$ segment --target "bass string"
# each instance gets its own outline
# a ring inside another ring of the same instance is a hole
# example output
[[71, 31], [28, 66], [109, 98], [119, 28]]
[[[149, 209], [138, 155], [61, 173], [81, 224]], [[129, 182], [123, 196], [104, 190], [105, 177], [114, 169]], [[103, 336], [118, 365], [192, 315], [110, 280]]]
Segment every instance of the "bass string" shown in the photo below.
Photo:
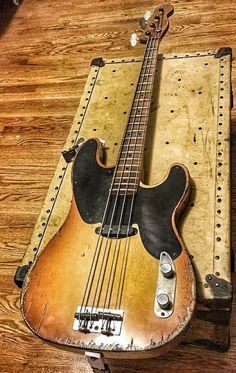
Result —
[[[153, 65], [153, 73], [151, 76], [151, 83], [153, 88], [155, 78], [155, 74], [157, 62], [158, 51], [160, 40], [159, 38], [155, 38], [154, 40], [157, 40], [157, 44], [155, 45], [156, 49], [156, 54], [155, 63], [151, 63], [150, 65]], [[132, 197], [131, 207], [129, 217], [129, 221], [128, 225], [130, 225], [132, 213], [134, 202], [134, 194]], [[146, 130], [145, 133], [142, 139], [142, 147], [144, 147], [146, 136]], [[158, 28], [161, 29], [162, 27], [162, 16], [159, 20], [159, 23]], [[120, 306], [122, 297], [122, 293], [120, 294], [119, 303], [117, 302], [119, 308]], [[123, 288], [124, 286], [125, 276], [123, 276], [122, 287]], [[140, 158], [140, 165], [142, 160]], [[149, 74], [150, 72], [151, 68], [150, 70], [149, 68]], [[128, 231], [127, 233], [127, 238], [128, 236]], [[150, 93], [149, 96], [151, 96]], [[140, 124], [139, 125], [140, 127]], [[137, 136], [136, 137], [137, 139]]]
[[[86, 308], [86, 306], [84, 306], [84, 303], [88, 304], [89, 295], [90, 295], [93, 282], [99, 258], [102, 245], [103, 241], [103, 236], [101, 240], [100, 247], [99, 245], [101, 233], [101, 229], [100, 231], [99, 236], [97, 242], [96, 249], [95, 247], [95, 252], [90, 270], [88, 280], [87, 282], [85, 291], [81, 306], [81, 312], [83, 308], [83, 307]], [[109, 201], [111, 196], [112, 187], [114, 183], [115, 171], [114, 174], [109, 194], [106, 205], [102, 222], [102, 226], [101, 228], [103, 227], [104, 223], [108, 210]], [[88, 291], [86, 302], [85, 301], [86, 294]], [[109, 230], [108, 239], [110, 236], [110, 228]], [[93, 275], [91, 278], [92, 270], [93, 271]], [[102, 262], [104, 260], [104, 256], [103, 258]], [[99, 275], [99, 279], [100, 281], [100, 277]], [[97, 253], [98, 250], [98, 255]], [[94, 265], [95, 262], [95, 267]], [[90, 287], [89, 285], [90, 282]], [[99, 251], [98, 249], [99, 247]], [[89, 287], [89, 291], [88, 289]]]
[[[109, 191], [108, 196], [106, 203], [102, 220], [101, 227], [96, 244], [94, 253], [88, 277], [86, 284], [84, 293], [81, 304], [79, 316], [79, 322], [80, 324], [80, 319], [81, 313], [84, 307], [84, 312], [88, 303], [90, 293], [96, 271], [97, 266], [101, 250], [103, 240], [103, 236], [101, 236], [102, 228], [104, 224], [108, 211], [109, 204], [112, 191], [112, 186]], [[113, 185], [115, 177], [114, 173], [112, 180], [111, 186]], [[86, 297], [86, 302], [85, 300]]]
[[[125, 276], [126, 267], [128, 256], [124, 255], [121, 268], [120, 278], [118, 286], [116, 304], [116, 308], [118, 303], [120, 305], [123, 285], [121, 289], [121, 279], [126, 277]], [[126, 241], [124, 251], [128, 250], [129, 246], [130, 240], [128, 237], [128, 230], [131, 224], [132, 207], [132, 203], [131, 205], [130, 214], [129, 220], [127, 226]], [[136, 145], [140, 145], [136, 143], [138, 139], [140, 139], [138, 130], [137, 130], [134, 145], [133, 143], [131, 144], [135, 146], [133, 151], [135, 155], [136, 149]], [[131, 166], [126, 189], [126, 195], [130, 179], [132, 178], [131, 173], [133, 172], [132, 169], [133, 160], [132, 158], [131, 165]], [[138, 174], [140, 171], [140, 165], [139, 163], [139, 168], [137, 167], [135, 178], [136, 182], [135, 188], [138, 184]], [[114, 277], [113, 279], [109, 299], [108, 305], [107, 307], [109, 308], [111, 300], [113, 288], [114, 281]], [[142, 110], [145, 104], [143, 103], [141, 106], [138, 98], [138, 100], [137, 107]], [[146, 75], [147, 69], [147, 66], [145, 66], [144, 74]], [[153, 46], [153, 39], [151, 42], [151, 49]], [[139, 125], [135, 127], [136, 129], [140, 127], [140, 124]], [[149, 74], [151, 69], [149, 67], [149, 71], [147, 74]], [[136, 194], [133, 194], [133, 200], [135, 195]], [[141, 121], [141, 117], [139, 122], [139, 124]], [[116, 262], [117, 264], [118, 259], [118, 257]], [[148, 57], [150, 56], [149, 54]], [[133, 135], [132, 138], [133, 140]]]
[[[111, 268], [109, 277], [108, 282], [103, 309], [103, 313], [105, 309], [110, 307], [110, 306], [115, 278], [120, 248], [119, 244], [117, 256], [115, 260], [116, 249], [120, 240], [116, 239], [115, 249], [114, 250]], [[129, 183], [131, 176], [133, 161], [132, 157], [130, 170], [126, 187], [125, 194], [123, 198], [122, 210], [121, 211], [117, 234], [117, 239], [118, 237], [121, 226], [125, 205]], [[142, 70], [143, 78], [141, 84], [142, 88], [145, 81], [145, 76], [149, 75], [151, 68], [149, 62], [149, 71], [147, 74], [147, 66], [143, 65]], [[134, 126], [134, 122], [136, 123], [137, 110], [140, 109], [139, 102], [138, 98], [138, 103], [136, 106], [136, 114], [133, 121], [132, 130]], [[138, 132], [136, 132], [136, 135], [134, 147], [134, 154], [136, 150], [137, 141], [138, 137]], [[153, 47], [153, 43], [154, 39], [152, 37], [150, 49], [147, 48], [148, 52], [148, 57], [149, 55], [150, 50], [155, 50], [151, 47]], [[106, 303], [109, 291], [110, 287], [110, 294], [108, 300], [108, 304], [106, 308]], [[128, 237], [128, 232], [130, 224], [130, 218], [127, 228], [127, 239]], [[132, 131], [130, 136], [129, 143], [130, 143], [131, 136], [133, 140]], [[138, 169], [137, 167], [136, 174], [136, 179], [137, 181]], [[122, 262], [122, 269], [125, 268]], [[148, 65], [148, 61], [146, 61], [146, 65]], [[141, 93], [139, 93], [139, 97], [140, 98]], [[131, 240], [125, 240], [127, 245], [127, 241]], [[137, 89], [142, 90], [140, 87]], [[147, 56], [146, 52], [144, 56]], [[117, 288], [120, 288], [119, 284]], [[127, 145], [127, 149], [128, 147], [130, 145]], [[129, 152], [127, 150], [127, 155]], [[114, 266], [114, 271], [112, 270]], [[111, 275], [113, 271], [113, 276]], [[121, 181], [119, 186], [120, 188]], [[143, 105], [144, 107], [144, 100]], [[122, 178], [119, 179], [122, 180]], [[133, 196], [134, 198], [134, 193]], [[132, 210], [131, 213], [132, 215]], [[112, 276], [112, 281], [111, 279]], [[116, 303], [117, 305], [117, 300]]]
[[[95, 248], [95, 252], [92, 261], [84, 293], [82, 300], [79, 316], [79, 323], [80, 321], [80, 316], [84, 307], [84, 312], [88, 304], [89, 299], [91, 292], [92, 286], [94, 279], [98, 262], [101, 251], [103, 241], [103, 237], [101, 235], [104, 224], [108, 211], [108, 209], [112, 192], [112, 188], [114, 184], [115, 174], [116, 176], [116, 172], [118, 165], [118, 161], [115, 169], [113, 177], [106, 204], [102, 221], [100, 230]], [[118, 160], [120, 157], [121, 152], [122, 150], [122, 146], [119, 151], [119, 155]], [[99, 245], [100, 242], [100, 247]], [[85, 300], [86, 297], [86, 302]]]
[[[98, 294], [98, 297], [96, 308], [97, 309], [98, 307], [102, 290], [103, 280], [101, 284], [101, 286], [100, 284], [100, 280], [102, 275], [102, 271], [104, 262], [104, 258], [106, 260], [105, 266], [103, 272], [103, 279], [105, 278], [105, 268], [107, 267], [107, 263], [109, 258], [109, 252], [107, 249], [111, 231], [112, 227], [113, 220], [119, 195], [120, 188], [121, 182], [117, 188], [117, 192], [115, 197], [115, 201], [113, 205], [113, 208], [109, 226], [108, 231], [108, 233], [104, 250], [104, 253], [102, 261], [102, 266], [100, 267], [100, 271], [99, 271], [97, 284], [93, 301], [93, 305], [91, 310], [91, 314], [92, 314], [93, 309], [97, 295]], [[126, 162], [128, 151], [125, 156], [121, 173], [121, 180], [124, 173]], [[122, 151], [122, 145], [120, 148], [119, 159], [120, 160], [121, 155]], [[119, 161], [117, 163], [117, 165], [114, 174], [115, 177], [116, 173], [116, 172], [119, 165]], [[117, 239], [119, 234], [119, 230], [118, 228], [117, 234], [116, 241], [118, 241]], [[141, 82], [143, 88], [144, 79], [145, 80], [143, 75], [142, 84]], [[132, 125], [132, 130], [135, 122], [134, 118]], [[150, 38], [147, 44], [146, 49], [147, 50], [148, 49], [148, 45], [150, 40]], [[124, 134], [123, 141], [124, 141], [126, 133], [126, 130]], [[99, 284], [100, 285], [100, 289], [99, 294], [98, 293]], [[141, 96], [141, 91], [139, 94], [139, 99]], [[134, 115], [137, 115], [137, 107], [136, 110], [136, 114]], [[106, 259], [105, 258], [105, 254], [107, 254]], [[130, 140], [129, 138], [129, 142], [130, 144]], [[147, 65], [147, 60], [146, 63]], [[103, 312], [104, 314], [104, 309]]]
[[[117, 162], [113, 177], [106, 204], [100, 230], [98, 238], [95, 249], [95, 251], [90, 269], [88, 278], [83, 298], [82, 301], [80, 314], [82, 311], [82, 307], [86, 308], [87, 307], [83, 304], [88, 304], [88, 302], [91, 292], [91, 290], [94, 278], [97, 265], [101, 250], [103, 238], [103, 236], [99, 247], [99, 244], [102, 230], [108, 211], [109, 204], [112, 192], [112, 187], [113, 187], [117, 169], [119, 164], [119, 162]], [[122, 147], [120, 147], [118, 156], [118, 160], [119, 160], [121, 155]], [[115, 206], [117, 202], [117, 198], [119, 194], [119, 193], [117, 193], [115, 204]], [[123, 141], [125, 136], [126, 132], [127, 131], [125, 131], [123, 139]], [[110, 235], [111, 234], [108, 234], [108, 239]], [[96, 262], [95, 261], [96, 256], [97, 257]], [[93, 274], [91, 278], [91, 276], [93, 270]], [[123, 171], [122, 169], [122, 173], [123, 175]], [[97, 256], [97, 252], [98, 250], [98, 254]], [[86, 301], [85, 303], [85, 299], [86, 297]]]
[[[110, 238], [110, 237], [112, 226], [113, 221], [116, 209], [117, 202], [119, 194], [120, 193], [117, 193], [115, 201], [113, 208], [109, 226], [108, 230], [108, 234], [105, 243], [104, 251], [103, 252], [102, 263], [99, 270], [97, 284], [96, 284], [94, 297], [92, 303], [90, 319], [90, 320], [92, 324], [92, 313], [94, 309], [97, 311], [100, 300], [102, 292], [103, 284], [105, 279], [106, 271], [109, 259], [110, 253], [110, 249], [112, 245], [113, 240], [108, 239]], [[96, 302], [96, 298], [97, 298], [97, 302]], [[95, 306], [94, 308], [95, 304], [96, 303], [96, 307]], [[100, 286], [100, 291], [99, 289]], [[103, 313], [104, 315], [104, 310]]]
[[[91, 292], [91, 290], [94, 278], [96, 271], [96, 269], [101, 251], [102, 246], [103, 238], [101, 235], [104, 224], [108, 211], [108, 209], [112, 192], [112, 187], [113, 187], [116, 174], [116, 172], [118, 165], [118, 161], [115, 169], [114, 173], [109, 191], [103, 216], [100, 230], [95, 248], [95, 250], [90, 269], [84, 293], [82, 300], [81, 307], [79, 315], [79, 322], [80, 320], [80, 316], [83, 309], [83, 307], [85, 311]], [[118, 160], [120, 158], [122, 147], [120, 147], [118, 156]], [[99, 245], [100, 242], [100, 247]], [[85, 300], [86, 297], [86, 302]]]
[[[123, 259], [120, 278], [118, 288], [116, 304], [115, 308], [120, 308], [121, 304], [122, 294], [124, 285], [126, 268], [128, 256], [128, 249], [126, 257], [124, 256], [125, 259]], [[151, 83], [153, 88], [155, 72], [156, 68], [158, 51], [160, 39], [158, 38], [154, 38], [154, 45], [156, 48], [156, 53], [152, 54], [156, 54], [155, 59], [155, 63], [150, 62], [149, 70], [149, 74], [153, 67]], [[134, 200], [135, 195], [133, 193], [130, 212], [129, 218], [128, 227], [130, 226]], [[162, 27], [163, 16], [159, 17], [159, 21], [158, 28], [161, 29]], [[146, 131], [142, 139], [142, 149], [144, 146], [146, 135]], [[135, 147], [136, 150], [136, 146], [138, 135], [138, 129], [136, 132]], [[127, 245], [129, 250], [129, 244], [130, 240], [128, 237], [126, 240], [126, 244]], [[155, 40], [158, 39], [158, 42], [156, 46], [155, 44]], [[140, 166], [141, 166], [142, 159], [139, 160]], [[138, 173], [138, 167], [136, 171], [136, 177]], [[122, 283], [122, 287], [121, 284], [121, 279], [123, 278]], [[128, 229], [127, 231], [127, 238], [128, 236]], [[123, 272], [123, 268], [124, 266], [125, 270]], [[138, 107], [140, 107], [139, 103], [138, 102]], [[144, 100], [143, 103], [142, 108], [144, 105]], [[140, 126], [140, 121], [139, 123], [139, 128]], [[151, 60], [154, 58], [153, 56]], [[154, 47], [153, 50], [155, 50]], [[148, 95], [151, 96], [151, 94]], [[126, 252], [126, 247], [125, 250]]]
[[[123, 264], [122, 262], [122, 267], [121, 274], [119, 282], [117, 295], [116, 306], [117, 307], [119, 308], [121, 304], [122, 295], [124, 284], [125, 278], [125, 274], [127, 262], [127, 255], [125, 258], [125, 267], [124, 265], [125, 270], [123, 272]], [[128, 223], [128, 227], [129, 227], [131, 223], [131, 221], [133, 206], [134, 202], [135, 194], [133, 194], [131, 204], [129, 218]], [[156, 68], [155, 64], [153, 64], [154, 68], [151, 67], [152, 63], [149, 63], [149, 66], [148, 79], [150, 75], [150, 72], [155, 72]], [[138, 175], [139, 169], [142, 169], [141, 168], [141, 164], [142, 160], [140, 157], [139, 162], [139, 168], [137, 166], [136, 174], [136, 178]], [[139, 138], [138, 133], [138, 129], [136, 132], [134, 152], [135, 152], [138, 138]], [[144, 132], [142, 138], [142, 143], [140, 147], [141, 148], [143, 149], [145, 141], [145, 133], [147, 132]], [[127, 236], [126, 245], [129, 249], [129, 245], [130, 239], [128, 239], [128, 229], [127, 227]], [[144, 100], [141, 108], [142, 110], [144, 106]], [[155, 47], [155, 42], [156, 38], [153, 38], [154, 44]], [[140, 126], [140, 122], [142, 121], [139, 121], [138, 128], [139, 130]], [[150, 82], [151, 85], [152, 84], [154, 82]], [[140, 107], [140, 105], [138, 102], [138, 106]], [[153, 45], [153, 43], [151, 47], [152, 49]], [[153, 55], [151, 59], [154, 58]], [[151, 75], [154, 76], [154, 74]], [[158, 50], [158, 45], [157, 48]]]

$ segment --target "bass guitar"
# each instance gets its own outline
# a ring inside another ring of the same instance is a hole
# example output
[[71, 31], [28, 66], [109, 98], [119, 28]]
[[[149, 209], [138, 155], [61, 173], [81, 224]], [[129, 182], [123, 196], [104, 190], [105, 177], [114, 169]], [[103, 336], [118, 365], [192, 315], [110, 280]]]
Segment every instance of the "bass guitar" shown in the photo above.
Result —
[[113, 166], [103, 164], [102, 159], [103, 150], [101, 142], [96, 137], [86, 141], [79, 147], [73, 162], [72, 175], [73, 197], [70, 211], [61, 229], [41, 253], [27, 276], [22, 293], [21, 304], [24, 319], [34, 333], [48, 341], [89, 351], [102, 352], [105, 357], [125, 358], [141, 358], [157, 356], [173, 347], [183, 338], [189, 327], [195, 309], [195, 279], [191, 262], [183, 242], [177, 230], [176, 223], [180, 214], [187, 202], [189, 193], [189, 172], [183, 164], [171, 164], [164, 181], [153, 186], [145, 185], [141, 182], [145, 141], [159, 45], [170, 24], [168, 20], [174, 9], [168, 4], [157, 8], [147, 23], [145, 31], [146, 44], [139, 78], [129, 118], [120, 147], [117, 163]]

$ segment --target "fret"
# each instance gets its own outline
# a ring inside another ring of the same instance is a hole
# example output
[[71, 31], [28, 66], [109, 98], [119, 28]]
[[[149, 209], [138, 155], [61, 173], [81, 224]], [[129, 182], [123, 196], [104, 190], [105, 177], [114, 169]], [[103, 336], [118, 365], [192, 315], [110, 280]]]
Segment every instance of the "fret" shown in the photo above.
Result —
[[[121, 170], [118, 169], [117, 171], [120, 172], [120, 171], [124, 172], [122, 171], [126, 172], [130, 172], [130, 165], [132, 168], [135, 167], [138, 169], [140, 168], [140, 164], [138, 163], [139, 164], [130, 163], [132, 164], [119, 163], [119, 166], [117, 167], [121, 167]], [[134, 170], [132, 171], [136, 171], [138, 170]], [[125, 170], [124, 168], [125, 165]], [[139, 160], [140, 162], [140, 159]], [[122, 161], [123, 163], [123, 160]]]
[[150, 101], [150, 99], [146, 98], [135, 98], [134, 101]]
[[152, 93], [152, 91], [148, 90], [150, 91], [136, 91], [136, 93]]
[[[124, 162], [129, 161], [131, 160], [132, 161], [139, 161], [142, 159], [139, 157], [140, 158], [136, 157], [123, 157], [125, 158], [120, 158], [121, 161], [126, 161]], [[130, 165], [129, 163], [128, 165]], [[131, 164], [132, 166], [132, 163]]]
[[[134, 129], [132, 130], [127, 130], [126, 133], [139, 132], [145, 132], [145, 130], [141, 129]], [[131, 138], [133, 137], [129, 137], [127, 138]]]
[[126, 149], [122, 150], [120, 153], [123, 157], [123, 154], [127, 154], [128, 156], [133, 155], [137, 155], [142, 154], [143, 150], [143, 145], [141, 144], [136, 144], [138, 145], [133, 145], [132, 149], [131, 147], [130, 149], [130, 145], [125, 145]]
[[[135, 161], [135, 158], [131, 156], [135, 155], [142, 154], [142, 152], [139, 148], [139, 150], [130, 149], [130, 151], [128, 146], [128, 149], [121, 151], [121, 153], [120, 153], [123, 158], [123, 154], [127, 155], [127, 158], [124, 159], [134, 159]], [[140, 144], [141, 148], [142, 150], [142, 147]], [[138, 157], [137, 159], [139, 159]]]
[[139, 130], [132, 130], [134, 131], [129, 131], [130, 135], [131, 134], [133, 133], [131, 132], [136, 132], [136, 134], [134, 133], [134, 136], [128, 136], [126, 135], [124, 139], [125, 142], [130, 140], [130, 141], [134, 140], [134, 141], [136, 140], [141, 142], [139, 143], [143, 143], [145, 131], [142, 130], [141, 129], [139, 134]]
[[118, 188], [122, 189], [127, 187], [130, 188], [134, 188], [138, 186], [139, 184], [139, 180], [136, 182], [128, 182], [128, 183], [124, 181], [125, 182], [117, 182], [113, 184], [112, 189], [112, 190], [117, 188], [118, 190]]
[[135, 159], [135, 161], [131, 160], [123, 160], [125, 159], [120, 160], [120, 164], [123, 168], [124, 170], [124, 166], [126, 170], [130, 170], [131, 168], [136, 167], [139, 169], [137, 170], [136, 168], [135, 171], [140, 171], [140, 164], [141, 166], [140, 162], [141, 160], [139, 157], [137, 162]]
[[[131, 156], [127, 156], [127, 157], [122, 155], [122, 158], [119, 159], [126, 161], [124, 162], [131, 160], [135, 160], [133, 161], [137, 160], [140, 161], [142, 157], [138, 157], [140, 156], [138, 155], [143, 153], [139, 151], [139, 152], [137, 151], [137, 154], [131, 154], [133, 155]], [[127, 152], [121, 152], [121, 154], [123, 154], [127, 155]], [[135, 153], [136, 153], [136, 151], [134, 152]]]
[[[127, 143], [127, 140], [126, 143], [124, 145], [125, 148], [128, 148], [128, 150], [132, 152], [135, 151], [137, 150], [134, 148], [138, 147], [140, 152], [140, 148], [141, 150], [144, 144], [144, 141], [143, 143], [142, 139], [139, 138], [140, 142], [136, 141], [132, 143], [130, 142]], [[127, 150], [127, 149], [124, 149], [124, 151], [127, 151]], [[129, 147], [131, 149], [129, 150]]]
[[140, 77], [151, 76], [155, 76], [155, 73], [144, 73], [146, 74], [141, 74]]
[[[143, 138], [143, 133], [144, 135], [146, 131], [141, 129], [136, 129], [138, 130], [128, 130], [126, 135], [125, 136], [124, 140], [131, 140], [129, 139], [133, 140], [131, 139], [137, 140], [135, 139], [140, 140], [144, 139]], [[130, 136], [130, 135], [127, 134], [132, 133], [131, 134], [133, 133], [131, 132], [137, 132], [135, 133], [134, 134], [134, 136]], [[129, 137], [126, 136], [129, 135], [127, 136]]]
[[138, 162], [137, 161], [131, 162], [133, 161], [127, 161], [127, 164], [126, 161], [122, 160], [120, 160], [120, 162], [121, 170], [118, 171], [127, 171], [131, 172], [129, 171], [137, 172], [137, 174], [140, 170], [140, 166], [141, 166], [140, 162], [140, 158]]
[[[123, 178], [124, 177], [123, 174], [129, 173], [129, 176], [132, 177], [136, 177], [139, 179], [139, 177], [137, 177], [137, 173], [137, 171], [128, 170], [130, 171], [126, 170], [122, 170], [124, 171], [117, 171], [117, 173], [121, 173], [122, 175]], [[132, 176], [131, 173], [134, 173], [135, 175], [136, 176]], [[116, 173], [116, 177], [120, 177], [121, 177], [121, 176], [118, 176]]]
[[132, 114], [128, 117], [146, 117], [149, 115], [147, 114]]
[[112, 191], [115, 192], [132, 192], [133, 193], [137, 191], [137, 189], [133, 188], [134, 189], [127, 188], [129, 189], [124, 188], [114, 189], [112, 187]]
[[[139, 181], [139, 177], [128, 177], [122, 178], [124, 177], [119, 177], [118, 179], [117, 177], [117, 181], [115, 178], [114, 183], [113, 185], [118, 184], [123, 184], [127, 182], [125, 181], [121, 181], [124, 179], [126, 179], [130, 181], [127, 184], [137, 184], [137, 181]], [[134, 181], [131, 182], [131, 180], [132, 180]]]
[[138, 109], [148, 109], [151, 107], [149, 106], [133, 106], [131, 110]]
[[121, 184], [117, 183], [116, 185], [114, 184], [112, 188], [113, 191], [117, 189], [120, 190], [126, 190], [126, 188], [128, 189], [137, 187], [138, 185], [138, 183], [134, 183], [124, 184], [126, 183]]
[[[139, 157], [135, 158], [137, 159], [131, 158], [119, 158], [119, 166], [121, 166], [121, 169], [118, 169], [118, 171], [124, 171], [122, 170], [129, 171], [130, 171], [130, 167], [134, 167], [139, 168], [140, 166], [140, 161], [143, 160]], [[137, 169], [136, 169], [132, 171], [137, 171]], [[125, 169], [124, 167], [125, 165]]]
[[152, 57], [148, 56], [150, 57], [144, 57], [144, 59], [149, 59], [147, 60], [151, 59], [155, 59], [156, 61], [156, 56], [150, 56]]
[[114, 182], [113, 186], [115, 186], [115, 184], [117, 184], [123, 186], [124, 186], [125, 183], [126, 185], [130, 184], [134, 185], [139, 184], [140, 179], [139, 178], [138, 176], [137, 178], [133, 178], [132, 181], [128, 182], [127, 180], [122, 181], [122, 179], [116, 179], [118, 180]]
[[145, 85], [152, 84], [152, 82], [140, 82], [137, 84], [142, 86]]
[[[116, 176], [120, 177], [121, 176], [126, 176], [127, 173], [129, 175], [127, 176], [132, 176], [132, 172], [134, 175], [133, 177], [136, 177], [138, 173], [137, 170], [131, 170], [133, 169], [128, 170], [122, 169], [123, 170], [118, 170]], [[135, 165], [134, 165], [136, 167], [140, 167]], [[119, 173], [120, 175], [117, 174]]]
[[115, 180], [118, 178], [119, 179], [134, 179], [139, 180], [139, 177], [135, 176], [131, 177], [133, 176], [117, 176], [116, 175]]
[[145, 125], [148, 123], [146, 122], [128, 122], [128, 125], [134, 125], [132, 124], [137, 125]]

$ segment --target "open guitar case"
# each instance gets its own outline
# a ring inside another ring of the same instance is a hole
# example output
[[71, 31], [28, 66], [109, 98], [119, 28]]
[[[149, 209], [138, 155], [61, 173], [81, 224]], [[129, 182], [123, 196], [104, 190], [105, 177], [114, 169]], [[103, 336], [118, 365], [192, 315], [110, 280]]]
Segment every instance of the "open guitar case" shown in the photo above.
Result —
[[[168, 167], [176, 162], [185, 164], [189, 170], [191, 178], [191, 197], [180, 223], [179, 228], [193, 264], [197, 283], [197, 308], [196, 317], [190, 331], [186, 336], [186, 342], [201, 344], [224, 351], [229, 348], [229, 326], [232, 298], [231, 273], [230, 218], [230, 114], [232, 101], [230, 76], [231, 70], [231, 48], [222, 48], [216, 51], [159, 55], [145, 151], [144, 168], [144, 183], [151, 184], [159, 182], [165, 177]], [[115, 163], [134, 95], [142, 59], [123, 59], [105, 60], [98, 58], [91, 61], [91, 68], [81, 100], [44, 203], [36, 224], [30, 243], [15, 276], [15, 283], [21, 288], [28, 270], [49, 241], [61, 227], [69, 210], [72, 196], [71, 179], [71, 165], [78, 146], [85, 139], [97, 137], [103, 141], [107, 164]]]

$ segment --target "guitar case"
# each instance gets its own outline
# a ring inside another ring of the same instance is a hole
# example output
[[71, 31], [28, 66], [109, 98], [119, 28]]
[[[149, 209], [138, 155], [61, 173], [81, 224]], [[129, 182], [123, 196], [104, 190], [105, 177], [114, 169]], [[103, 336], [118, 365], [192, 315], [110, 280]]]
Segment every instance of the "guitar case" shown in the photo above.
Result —
[[[224, 351], [229, 348], [229, 324], [232, 299], [231, 271], [230, 224], [230, 113], [232, 100], [230, 76], [231, 68], [231, 48], [222, 48], [216, 51], [209, 51], [159, 55], [145, 151], [143, 180], [147, 185], [162, 181], [171, 163], [184, 163], [189, 170], [191, 178], [191, 197], [180, 223], [179, 230], [187, 248], [195, 270], [197, 285], [197, 309], [196, 318], [186, 338], [186, 343], [198, 343]], [[83, 140], [96, 137], [103, 143], [106, 163], [111, 165], [115, 163], [134, 95], [141, 65], [141, 58], [105, 60], [97, 57], [91, 63], [91, 68], [81, 100], [43, 206], [39, 216], [29, 245], [15, 276], [15, 283], [21, 288], [28, 270], [33, 262], [62, 225], [69, 211], [72, 196], [71, 173], [72, 160], [76, 153], [76, 149]]]

